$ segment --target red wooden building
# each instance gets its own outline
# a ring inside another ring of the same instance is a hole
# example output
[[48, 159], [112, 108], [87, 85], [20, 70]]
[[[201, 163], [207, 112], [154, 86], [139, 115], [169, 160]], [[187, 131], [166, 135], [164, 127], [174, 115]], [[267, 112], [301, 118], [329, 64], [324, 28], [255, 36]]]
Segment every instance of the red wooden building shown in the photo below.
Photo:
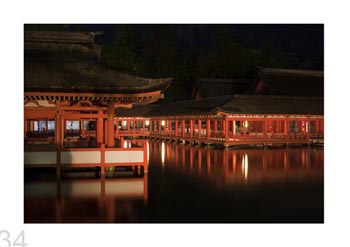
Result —
[[152, 103], [163, 97], [164, 90], [168, 87], [172, 80], [171, 78], [159, 79], [151, 79], [122, 74], [100, 63], [101, 50], [94, 37], [102, 33], [55, 32], [25, 32], [24, 37], [24, 145], [25, 149], [24, 158], [25, 165], [35, 167], [49, 166], [56, 167], [59, 173], [61, 167], [87, 166], [113, 166], [127, 164], [147, 167], [145, 147], [124, 148], [116, 138], [115, 132], [117, 128], [114, 112], [116, 108], [123, 107], [130, 108], [134, 105], [142, 105]]
[[[285, 145], [300, 144], [323, 143], [324, 128], [323, 103], [323, 97], [306, 97], [259, 95], [233, 95], [229, 96], [214, 97], [198, 100], [184, 101], [159, 105], [139, 106], [129, 110], [121, 109], [115, 109], [118, 116], [118, 121], [122, 122], [124, 126], [141, 126], [134, 128], [131, 133], [127, 127], [125, 133], [121, 131], [117, 132], [116, 136], [145, 136], [194, 143], [218, 144], [225, 147], [243, 145], [272, 145], [281, 144]], [[147, 122], [149, 127], [143, 129]]]

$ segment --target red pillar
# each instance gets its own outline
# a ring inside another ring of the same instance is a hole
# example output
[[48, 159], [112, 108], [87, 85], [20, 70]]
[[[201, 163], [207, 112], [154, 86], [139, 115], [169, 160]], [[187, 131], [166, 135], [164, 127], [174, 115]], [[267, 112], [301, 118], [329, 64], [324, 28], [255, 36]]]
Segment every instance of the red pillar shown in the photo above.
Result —
[[229, 124], [228, 124], [229, 122], [227, 118], [226, 117], [223, 121], [223, 127], [225, 139], [226, 142], [230, 141], [229, 140], [228, 130], [229, 128]]
[[107, 147], [114, 147], [114, 107], [115, 106], [111, 105], [108, 107], [107, 118]]
[[146, 131], [145, 120], [144, 118], [142, 121], [142, 125], [143, 133], [144, 135]]
[[206, 131], [207, 139], [211, 138], [210, 137], [210, 127], [211, 129], [210, 124], [210, 119], [207, 119], [206, 122]]
[[176, 118], [175, 123], [175, 136], [178, 136], [178, 121]]
[[27, 131], [28, 123], [26, 119], [24, 121], [24, 138], [28, 137], [27, 136]]
[[213, 120], [213, 132], [216, 133], [217, 129], [217, 120]]
[[269, 127], [268, 126], [268, 121], [266, 117], [265, 117], [264, 121], [264, 125], [262, 126], [264, 126], [263, 130], [264, 142], [266, 145], [267, 141], [267, 135]]
[[[96, 125], [96, 136], [97, 144], [100, 146], [103, 142], [103, 118], [102, 116], [98, 116], [96, 123], [97, 127]], [[99, 110], [101, 111], [98, 111], [98, 114], [101, 115], [103, 114], [103, 111]]]
[[310, 122], [309, 117], [305, 122], [306, 128], [305, 126], [307, 138], [308, 141], [310, 138]]
[[244, 127], [244, 131], [243, 132], [244, 136], [246, 136], [246, 126], [247, 128], [246, 124], [247, 126], [247, 122], [245, 119], [243, 122]]
[[285, 138], [288, 138], [289, 134], [289, 126], [287, 117], [284, 121], [284, 132]]
[[225, 129], [226, 127], [225, 122], [226, 124], [226, 119], [222, 120], [221, 121], [221, 130], [224, 134], [226, 132]]
[[193, 131], [194, 127], [194, 120], [190, 119], [190, 137], [192, 137], [194, 132], [194, 129]]
[[66, 123], [65, 120], [62, 115], [64, 114], [61, 111], [61, 118], [60, 133], [60, 147], [63, 147], [64, 145], [64, 140], [66, 127]]
[[104, 129], [103, 128], [104, 132], [104, 136], [103, 141], [104, 139], [103, 143], [106, 145], [108, 141], [107, 136], [108, 138], [108, 130], [107, 119], [103, 119]]
[[236, 121], [232, 121], [232, 125], [233, 131], [232, 130], [233, 136], [236, 134]]
[[135, 118], [132, 119], [133, 125], [133, 137], [137, 136], [136, 135], [136, 122]]
[[185, 120], [181, 120], [181, 136], [184, 137], [185, 133]]
[[118, 129], [119, 125], [118, 118], [116, 118], [116, 138], [119, 138], [119, 127]]
[[198, 121], [198, 137], [201, 138], [201, 133], [202, 125], [202, 121], [200, 118]]
[[61, 125], [62, 121], [60, 111], [58, 111], [56, 112], [55, 121], [55, 144], [57, 148], [62, 148], [61, 143], [62, 145], [61, 137], [62, 139], [61, 130]]

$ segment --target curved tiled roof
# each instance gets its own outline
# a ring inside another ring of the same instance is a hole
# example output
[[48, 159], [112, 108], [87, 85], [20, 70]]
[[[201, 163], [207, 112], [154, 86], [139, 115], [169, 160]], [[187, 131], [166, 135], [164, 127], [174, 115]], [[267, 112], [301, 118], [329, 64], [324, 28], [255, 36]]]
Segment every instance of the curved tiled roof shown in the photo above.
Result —
[[121, 73], [100, 63], [100, 47], [94, 41], [95, 33], [44, 32], [26, 32], [24, 46], [24, 91], [29, 92], [33, 91], [78, 92], [111, 93], [132, 93], [156, 91], [159, 90], [164, 91], [174, 79], [170, 78], [152, 79], [129, 75]]
[[324, 71], [306, 70], [285, 69], [267, 68], [260, 68], [260, 70], [256, 81], [252, 87], [249, 91], [249, 93], [262, 94], [280, 95], [299, 96], [318, 96], [323, 97], [324, 93]]
[[242, 94], [246, 92], [252, 85], [254, 81], [253, 79], [235, 78], [231, 79], [217, 78], [198, 78], [194, 85], [192, 98], [194, 98], [198, 95], [199, 97], [204, 98], [216, 96], [220, 96], [236, 94]]
[[168, 116], [204, 115], [205, 114], [216, 114], [219, 112], [223, 112], [231, 114], [294, 114], [317, 115], [324, 115], [324, 103], [322, 97], [299, 97], [283, 96], [261, 95], [231, 95], [229, 96], [213, 97], [204, 99], [183, 101], [158, 105], [140, 106], [136, 106], [130, 109], [115, 109], [116, 116], [129, 117], [134, 117], [141, 116], [145, 117]]

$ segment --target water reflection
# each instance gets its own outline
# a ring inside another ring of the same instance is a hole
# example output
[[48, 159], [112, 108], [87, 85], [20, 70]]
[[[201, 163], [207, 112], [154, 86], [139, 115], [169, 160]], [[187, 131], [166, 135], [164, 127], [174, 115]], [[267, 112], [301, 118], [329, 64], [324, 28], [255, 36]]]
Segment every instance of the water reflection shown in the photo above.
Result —
[[248, 156], [249, 155], [245, 154], [244, 155], [242, 158], [242, 173], [244, 177], [244, 180], [247, 180], [248, 176]]
[[129, 171], [132, 175], [122, 176], [109, 176], [98, 178], [89, 175], [85, 172], [77, 177], [72, 176], [76, 173], [65, 173], [64, 179], [50, 180], [34, 172], [35, 178], [25, 179], [24, 194], [25, 222], [215, 222], [323, 222], [323, 171], [324, 155], [323, 150], [307, 148], [271, 149], [239, 149], [221, 150], [206, 146], [202, 147], [161, 141], [149, 141], [147, 148], [149, 163], [149, 172], [142, 177], [135, 175], [135, 171]]
[[152, 151], [150, 162], [152, 164], [156, 164], [160, 161], [156, 157], [161, 157], [160, 162], [163, 166], [166, 162], [168, 170], [173, 170], [189, 176], [194, 176], [212, 181], [216, 183], [227, 184], [252, 184], [280, 182], [286, 180], [302, 180], [323, 179], [323, 150], [304, 148], [274, 149], [241, 149], [221, 150], [210, 147], [202, 147], [165, 142], [151, 142], [150, 147]]
[[79, 178], [79, 175], [73, 179], [62, 179], [43, 181], [34, 181], [26, 182], [24, 191], [25, 201], [25, 222], [108, 222], [129, 222], [136, 221], [138, 213], [135, 204], [143, 205], [147, 205], [148, 199], [148, 178], [147, 174], [143, 177], [111, 178], [100, 177], [102, 178]]
[[161, 149], [161, 160], [163, 167], [165, 163], [165, 144], [166, 143], [162, 142]]

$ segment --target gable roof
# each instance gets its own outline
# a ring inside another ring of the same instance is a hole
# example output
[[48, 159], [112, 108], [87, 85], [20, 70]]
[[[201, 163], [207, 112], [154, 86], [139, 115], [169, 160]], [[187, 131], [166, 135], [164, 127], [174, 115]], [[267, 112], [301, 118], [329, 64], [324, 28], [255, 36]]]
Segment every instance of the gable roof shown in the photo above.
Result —
[[284, 96], [262, 95], [232, 95], [228, 96], [214, 97], [196, 100], [190, 100], [157, 105], [139, 106], [129, 109], [118, 108], [115, 112], [116, 116], [125, 117], [138, 117], [177, 116], [195, 115], [216, 114], [220, 112], [231, 114], [294, 114], [317, 115], [323, 115], [324, 111], [324, 103], [322, 97], [298, 97]]
[[324, 71], [306, 70], [283, 69], [269, 68], [259, 68], [259, 72], [256, 80], [252, 87], [248, 91], [248, 93], [259, 94], [281, 95], [298, 96], [318, 96], [323, 97], [324, 93]]
[[192, 98], [205, 98], [209, 97], [229, 95], [236, 94], [242, 94], [246, 92], [251, 86], [254, 81], [250, 79], [238, 78], [229, 79], [215, 78], [198, 78], [195, 83], [192, 94]]

